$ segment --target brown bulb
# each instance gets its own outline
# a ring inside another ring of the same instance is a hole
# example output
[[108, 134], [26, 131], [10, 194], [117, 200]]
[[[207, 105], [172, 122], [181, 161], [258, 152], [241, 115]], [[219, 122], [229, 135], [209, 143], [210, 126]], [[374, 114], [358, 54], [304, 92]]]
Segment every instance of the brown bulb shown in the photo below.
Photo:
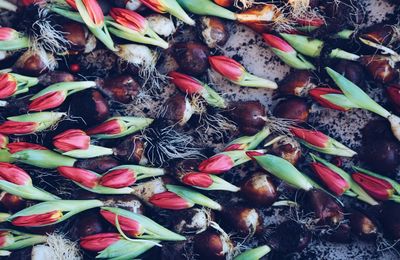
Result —
[[130, 103], [138, 93], [140, 88], [139, 84], [129, 75], [120, 75], [115, 77], [104, 80], [104, 84], [101, 85], [102, 90], [115, 101], [120, 102], [126, 104]]
[[370, 218], [366, 215], [362, 213], [359, 211], [353, 211], [350, 216], [350, 225], [353, 232], [354, 233], [359, 237], [364, 240], [375, 240], [378, 234], [378, 228], [375, 222]]
[[224, 221], [224, 225], [232, 229], [233, 231], [246, 236], [251, 236], [261, 234], [263, 230], [263, 222], [260, 214], [258, 210], [254, 208], [251, 208], [235, 205], [224, 207], [221, 213]]
[[77, 160], [73, 167], [85, 169], [99, 173], [103, 173], [111, 169], [112, 168], [119, 166], [120, 164], [117, 160], [110, 156], [104, 156], [100, 157], [88, 159], [80, 160]]
[[227, 116], [236, 123], [242, 135], [253, 135], [260, 131], [264, 127], [266, 123], [266, 110], [265, 106], [258, 101], [238, 101], [230, 104], [230, 105], [227, 111]]
[[210, 54], [208, 47], [200, 43], [194, 42], [188, 42], [186, 43], [178, 43], [173, 46], [173, 56], [178, 64], [181, 71], [194, 76], [198, 76], [206, 72], [209, 67], [208, 57]]
[[49, 68], [54, 69], [56, 61], [53, 55], [46, 53], [43, 58], [38, 54], [36, 54], [30, 51], [27, 51], [21, 55], [13, 66], [13, 70], [24, 75], [31, 76], [38, 76], [42, 74], [48, 72]]
[[84, 51], [87, 42], [88, 32], [86, 28], [83, 24], [75, 22], [69, 21], [68, 22], [62, 25], [62, 31], [65, 33], [64, 36], [70, 43], [70, 48], [69, 48], [72, 53], [75, 51], [78, 52]]
[[218, 260], [221, 259], [221, 260], [226, 259], [231, 250], [233, 246], [231, 241], [226, 237], [220, 234], [216, 231], [210, 229], [195, 236], [194, 239], [194, 250], [200, 257], [200, 259]]
[[189, 99], [185, 96], [181, 94], [177, 94], [167, 99], [167, 100], [164, 105], [163, 108], [162, 116], [166, 119], [170, 120], [174, 123], [179, 123], [179, 125], [184, 125], [189, 121], [192, 116], [194, 112], [192, 105], [190, 103]]
[[228, 29], [223, 20], [220, 19], [216, 17], [206, 17], [206, 16], [201, 18], [201, 36], [209, 48], [215, 48], [219, 46], [223, 46], [228, 40], [230, 36], [229, 30]]
[[370, 26], [363, 30], [363, 31], [359, 36], [359, 38], [361, 38], [383, 45], [388, 45], [391, 41], [394, 33], [394, 29], [391, 25], [385, 24], [372, 24], [374, 25]]
[[317, 87], [314, 82], [315, 80], [311, 72], [304, 70], [295, 70], [286, 76], [283, 80], [279, 85], [279, 92], [284, 95], [292, 95], [301, 97], [305, 97], [308, 96], [308, 92], [312, 89]]
[[27, 206], [26, 203], [26, 201], [22, 198], [18, 196], [11, 194], [3, 192], [0, 195], [0, 205], [6, 209], [6, 210], [15, 213], [13, 212], [17, 212], [23, 209]]
[[276, 106], [273, 112], [273, 114], [277, 117], [281, 118], [294, 120], [300, 122], [307, 122], [310, 108], [305, 99], [300, 98], [296, 97], [291, 97], [284, 100], [281, 100]]
[[294, 165], [298, 162], [302, 154], [301, 147], [299, 143], [294, 139], [289, 137], [283, 137], [283, 138], [274, 143], [271, 148], [271, 152], [276, 155], [284, 159]]
[[276, 187], [272, 181], [270, 177], [263, 173], [256, 173], [246, 180], [244, 182], [241, 186], [240, 192], [243, 198], [245, 198], [247, 203], [255, 206], [262, 207], [269, 207], [278, 199], [278, 195]]
[[315, 215], [315, 217], [318, 221], [318, 223], [323, 224], [330, 225], [334, 226], [339, 224], [344, 218], [344, 213], [342, 207], [338, 204], [334, 198], [325, 192], [321, 190], [317, 189], [313, 189], [307, 192], [307, 200], [309, 208]]
[[393, 62], [387, 57], [383, 56], [375, 55], [371, 55], [373, 56], [364, 56], [359, 59], [360, 63], [364, 65], [371, 76], [374, 79], [379, 82], [385, 84], [390, 82], [398, 78], [399, 74], [399, 73], [392, 65]]
[[74, 76], [71, 74], [67, 72], [61, 71], [50, 71], [40, 76], [39, 77], [39, 84], [43, 85], [44, 86], [48, 86], [56, 83], [65, 82], [71, 82], [75, 80]]
[[114, 150], [115, 156], [117, 157], [124, 162], [128, 163], [137, 164], [144, 158], [145, 140], [140, 136], [136, 135], [132, 135], [124, 139]]
[[357, 62], [344, 60], [340, 60], [334, 67], [334, 70], [341, 74], [349, 80], [358, 86], [362, 88], [365, 88], [365, 73], [363, 67]]

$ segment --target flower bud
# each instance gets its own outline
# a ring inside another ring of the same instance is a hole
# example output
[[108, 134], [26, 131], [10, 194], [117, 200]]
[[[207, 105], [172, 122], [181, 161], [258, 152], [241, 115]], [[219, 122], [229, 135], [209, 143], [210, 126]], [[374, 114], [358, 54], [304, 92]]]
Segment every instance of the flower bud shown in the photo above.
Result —
[[390, 182], [387, 181], [383, 179], [360, 173], [356, 173], [352, 175], [353, 180], [359, 184], [364, 190], [374, 198], [378, 200], [387, 200], [391, 198], [394, 193], [394, 189]]
[[350, 189], [350, 184], [343, 178], [337, 173], [320, 163], [314, 162], [311, 165], [314, 171], [322, 181], [328, 188], [328, 189], [336, 195], [339, 196], [341, 195], [349, 189]]
[[58, 221], [62, 218], [63, 214], [61, 211], [57, 210], [53, 210], [45, 213], [37, 214], [33, 214], [26, 216], [18, 216], [12, 219], [11, 223], [16, 226], [29, 227], [33, 226], [37, 226], [48, 225], [53, 224]]
[[17, 80], [11, 75], [13, 74], [5, 73], [4, 74], [0, 74], [0, 98], [2, 99], [7, 98], [13, 95], [17, 92], [18, 88], [17, 87]]
[[202, 161], [198, 167], [201, 172], [213, 174], [220, 174], [230, 170], [231, 169], [236, 166], [244, 163], [250, 160], [247, 154], [249, 152], [254, 152], [259, 155], [263, 154], [261, 150], [251, 151], [242, 151], [234, 151], [222, 152], [213, 156], [208, 159]]
[[131, 170], [126, 168], [124, 169], [117, 169], [109, 171], [100, 178], [99, 183], [101, 186], [113, 188], [117, 189], [120, 188], [128, 187], [132, 185], [136, 182], [136, 173]]
[[73, 167], [66, 166], [62, 166], [57, 168], [58, 172], [64, 177], [73, 181], [87, 188], [93, 188], [98, 185], [99, 176], [95, 173], [88, 170], [81, 169]]
[[71, 129], [64, 132], [53, 137], [53, 145], [59, 150], [66, 152], [74, 150], [83, 149], [88, 149], [90, 145], [90, 138], [84, 131], [77, 129]]
[[187, 14], [182, 8], [180, 4], [175, 0], [140, 0], [141, 2], [149, 8], [156, 12], [161, 13], [165, 13], [167, 12], [181, 20], [186, 23], [190, 25], [195, 25], [195, 21], [190, 18]]
[[99, 233], [101, 234], [97, 234], [84, 237], [80, 239], [80, 246], [85, 250], [98, 252], [103, 250], [122, 239], [119, 233]]
[[336, 89], [328, 88], [324, 88], [320, 87], [322, 88], [318, 88], [312, 89], [309, 93], [309, 94], [313, 99], [313, 100], [317, 102], [324, 107], [325, 107], [336, 110], [343, 111], [347, 111], [355, 107], [355, 105], [349, 100], [345, 97], [342, 91]]
[[157, 207], [167, 209], [175, 210], [179, 210], [193, 207], [195, 203], [188, 201], [183, 198], [172, 192], [167, 191], [165, 192], [159, 193], [154, 195], [150, 197], [149, 202], [150, 203]]
[[118, 223], [122, 231], [133, 237], [137, 237], [143, 234], [144, 232], [142, 225], [139, 222], [129, 218], [123, 216], [117, 215], [113, 212], [106, 210], [101, 209], [100, 213], [108, 222], [114, 225], [116, 225], [117, 217], [118, 219]]
[[28, 185], [32, 183], [32, 181], [29, 175], [22, 169], [12, 164], [0, 162], [0, 180], [4, 180], [18, 185]]

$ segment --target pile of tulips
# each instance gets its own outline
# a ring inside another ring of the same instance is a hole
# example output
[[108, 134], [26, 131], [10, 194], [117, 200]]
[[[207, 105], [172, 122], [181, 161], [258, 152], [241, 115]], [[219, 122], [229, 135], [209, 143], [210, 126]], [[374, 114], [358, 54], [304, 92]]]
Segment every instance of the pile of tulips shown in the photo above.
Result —
[[[362, 4], [351, 0], [314, 1], [294, 0], [271, 1], [233, 0], [145, 0], [103, 1], [98, 0], [18, 1], [0, 0], [0, 7], [14, 17], [0, 28], [0, 256], [22, 256], [32, 247], [32, 259], [104, 259], [262, 259], [267, 253], [280, 260], [294, 253], [302, 254], [313, 239], [339, 243], [356, 243], [358, 239], [374, 243], [382, 236], [394, 245], [400, 238], [400, 185], [397, 181], [400, 162], [400, 127], [399, 38], [397, 25], [390, 20], [367, 27], [363, 25]], [[246, 26], [264, 40], [263, 47], [292, 70], [279, 82], [257, 75], [243, 64], [222, 52], [236, 26]], [[337, 133], [326, 131], [317, 120], [311, 125], [312, 106], [322, 110], [336, 110], [338, 115], [345, 117], [354, 110], [366, 110], [374, 119], [363, 128], [360, 146], [342, 142]], [[279, 97], [270, 114], [264, 104], [271, 101], [261, 94], [259, 100], [234, 101], [212, 82], [218, 76], [222, 83], [247, 93], [248, 88], [257, 88], [259, 92], [277, 93]], [[377, 102], [370, 88], [378, 89], [388, 102]], [[274, 212], [279, 214], [279, 221], [273, 224], [264, 220]], [[399, 1], [392, 1], [395, 17], [400, 15]], [[63, 233], [61, 241], [54, 247], [54, 234]]]

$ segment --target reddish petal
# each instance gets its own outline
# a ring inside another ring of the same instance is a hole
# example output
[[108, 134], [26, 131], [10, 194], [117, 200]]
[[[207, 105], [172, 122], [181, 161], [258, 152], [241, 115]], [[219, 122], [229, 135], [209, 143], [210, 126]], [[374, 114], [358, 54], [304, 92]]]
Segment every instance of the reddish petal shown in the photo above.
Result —
[[13, 95], [17, 90], [17, 83], [14, 77], [13, 77], [9, 74], [1, 74], [0, 77], [0, 98], [7, 98]]
[[90, 138], [84, 131], [77, 129], [70, 129], [58, 135], [53, 138], [53, 145], [58, 149], [62, 151], [66, 152], [74, 150], [85, 150], [89, 148], [90, 144]]
[[102, 186], [113, 188], [121, 188], [128, 187], [132, 185], [136, 182], [135, 174], [132, 170], [128, 169], [117, 169], [107, 173], [103, 176], [100, 179], [99, 184]]
[[336, 195], [340, 196], [341, 195], [350, 188], [350, 184], [338, 174], [329, 168], [324, 165], [320, 163], [314, 162], [315, 163], [311, 163], [311, 165], [314, 171], [328, 188], [331, 191]]
[[[141, 236], [139, 235], [143, 234], [142, 228], [139, 222], [136, 221], [129, 218], [118, 215], [118, 223], [123, 231], [134, 237]], [[112, 212], [105, 210], [101, 210], [100, 212], [103, 217], [110, 223], [115, 226], [116, 226], [116, 214]]]
[[206, 188], [210, 187], [213, 183], [213, 181], [211, 177], [208, 174], [204, 173], [188, 173], [182, 178], [182, 182], [186, 184], [191, 186], [195, 186], [199, 187]]
[[178, 87], [181, 91], [191, 95], [193, 94], [197, 94], [204, 90], [204, 86], [197, 80], [194, 78], [184, 74], [176, 72], [171, 72], [168, 74], [171, 78], [171, 82]]
[[309, 91], [309, 94], [313, 99], [324, 107], [330, 108], [336, 110], [343, 111], [347, 111], [348, 109], [337, 105], [333, 103], [332, 103], [324, 98], [324, 95], [329, 94], [342, 94], [344, 93], [339, 90], [328, 88], [316, 88]]
[[88, 170], [73, 167], [65, 166], [61, 166], [63, 167], [58, 167], [57, 169], [62, 176], [78, 183], [88, 188], [92, 188], [96, 186], [98, 181], [98, 176], [94, 173]]
[[175, 210], [179, 210], [188, 208], [192, 207], [192, 204], [174, 193], [167, 191], [168, 192], [164, 192], [157, 194], [153, 195], [149, 200], [150, 203], [160, 208]]
[[267, 45], [271, 47], [282, 51], [287, 53], [291, 52], [295, 52], [295, 50], [285, 41], [279, 37], [275, 36], [276, 35], [268, 34], [264, 33], [262, 36]]
[[59, 106], [65, 101], [66, 97], [66, 95], [64, 91], [58, 91], [56, 92], [51, 92], [37, 98], [32, 101], [29, 106], [29, 110], [32, 111], [41, 111], [50, 109], [55, 108]]
[[369, 194], [374, 198], [380, 200], [386, 200], [390, 198], [393, 194], [394, 193], [394, 189], [392, 185], [388, 182], [385, 180], [373, 177], [365, 174], [360, 173], [356, 173], [352, 175], [352, 177], [356, 183], [360, 185]]
[[145, 18], [139, 14], [135, 12], [126, 9], [118, 8], [112, 8], [110, 12], [111, 17], [118, 23], [122, 25], [135, 31], [143, 32], [146, 29], [147, 23]]
[[299, 128], [293, 127], [289, 129], [295, 136], [303, 140], [312, 145], [317, 146], [315, 147], [326, 148], [328, 145], [329, 139], [330, 138], [321, 132], [314, 130], [310, 130]]
[[102, 234], [97, 234], [88, 236], [81, 238], [80, 242], [80, 246], [84, 249], [86, 250], [98, 252], [103, 250], [115, 243], [121, 239], [121, 236], [117, 233], [100, 233]]
[[224, 154], [220, 154], [212, 157], [201, 162], [198, 168], [201, 172], [219, 174], [230, 170], [234, 165], [234, 163], [232, 159], [228, 156]]
[[232, 81], [240, 81], [240, 79], [244, 76], [245, 70], [243, 66], [239, 63], [232, 59], [224, 56], [210, 56], [209, 59], [210, 64], [213, 69], [226, 78]]
[[11, 40], [16, 38], [17, 33], [14, 29], [6, 27], [0, 27], [0, 41], [4, 41]]
[[0, 178], [18, 185], [25, 185], [29, 183], [31, 183], [31, 179], [29, 175], [22, 169], [15, 165], [7, 163], [0, 162]]
[[141, 2], [149, 8], [156, 12], [163, 13], [167, 12], [164, 6], [160, 0], [140, 0], [140, 2]]
[[31, 143], [23, 142], [17, 142], [13, 143], [9, 143], [7, 146], [7, 148], [11, 154], [26, 150], [47, 150], [47, 148], [43, 147], [43, 146]]
[[29, 134], [34, 133], [39, 125], [38, 123], [34, 122], [22, 122], [10, 121], [6, 121], [0, 125], [0, 133], [8, 135], [13, 134]]
[[50, 212], [41, 214], [33, 214], [29, 216], [22, 216], [14, 218], [11, 222], [13, 225], [18, 226], [32, 227], [45, 225], [52, 224], [56, 222], [60, 219], [61, 219], [63, 215], [61, 211], [55, 210]]
[[85, 6], [90, 17], [94, 24], [98, 25], [102, 25], [104, 21], [104, 15], [102, 10], [100, 6], [97, 1], [98, 0], [82, 0], [82, 1]]
[[114, 120], [109, 120], [98, 126], [90, 129], [85, 132], [90, 135], [105, 134], [111, 134], [109, 135], [117, 134], [121, 133], [123, 130], [117, 119], [112, 119]]

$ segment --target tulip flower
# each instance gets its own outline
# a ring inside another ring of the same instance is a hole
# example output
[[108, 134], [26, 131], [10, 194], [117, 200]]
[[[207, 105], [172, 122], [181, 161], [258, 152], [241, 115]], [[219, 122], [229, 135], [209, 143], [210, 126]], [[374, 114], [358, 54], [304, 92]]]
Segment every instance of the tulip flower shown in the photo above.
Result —
[[96, 258], [105, 259], [134, 259], [150, 249], [160, 241], [144, 240], [128, 240], [124, 238], [118, 233], [101, 233], [98, 234], [87, 236], [80, 239], [80, 245], [84, 250], [99, 252]]
[[298, 170], [289, 162], [280, 157], [274, 155], [266, 154], [268, 155], [255, 156], [251, 156], [259, 165], [268, 172], [272, 174], [276, 177], [286, 182], [290, 185], [299, 189], [302, 189], [307, 191], [313, 188], [313, 185], [305, 175]]
[[128, 187], [134, 184], [137, 180], [141, 180], [147, 178], [160, 176], [165, 174], [164, 169], [147, 167], [134, 165], [122, 165], [111, 169], [102, 176], [99, 181], [99, 184], [105, 187], [115, 188], [116, 189], [121, 188]]
[[214, 16], [230, 20], [235, 20], [237, 19], [236, 14], [231, 11], [216, 4], [213, 1], [209, 0], [198, 0], [194, 2], [195, 1], [187, 0], [177, 0], [180, 5], [186, 10], [190, 12], [198, 15], [207, 16]]
[[61, 166], [57, 168], [58, 172], [64, 177], [72, 180], [76, 183], [82, 186], [86, 187], [90, 189], [96, 186], [98, 182], [99, 176], [99, 175], [91, 171], [68, 166]]
[[360, 88], [352, 82], [332, 69], [327, 67], [326, 70], [329, 76], [333, 79], [336, 84], [342, 91], [345, 96], [353, 103], [358, 107], [364, 109], [377, 114], [387, 119], [391, 125], [392, 131], [395, 137], [400, 141], [400, 118], [390, 112], [378, 104], [371, 98]]
[[[331, 191], [340, 193], [339, 189], [333, 186], [338, 186], [338, 184], [334, 182], [337, 181], [333, 176], [335, 172], [338, 176], [335, 178], [339, 179], [338, 175], [342, 178], [341, 183], [343, 184], [344, 179], [347, 183], [351, 187], [342, 194], [352, 197], [354, 197], [371, 205], [376, 205], [379, 203], [376, 201], [353, 180], [349, 174], [340, 168], [317, 156], [313, 154], [311, 154], [312, 159], [316, 162], [320, 163], [318, 170], [322, 171], [324, 172], [317, 173], [321, 178], [326, 185]], [[347, 188], [347, 185], [343, 185], [343, 189]]]
[[343, 96], [343, 92], [339, 90], [328, 88], [316, 88], [309, 91], [309, 95], [317, 102], [323, 106], [329, 108], [336, 110], [343, 111], [347, 111], [353, 108], [354, 108], [358, 107], [350, 101], [344, 94]]
[[43, 201], [60, 199], [52, 194], [37, 188], [32, 185], [32, 181], [29, 175], [22, 169], [17, 166], [8, 163], [0, 162], [0, 189], [6, 192], [20, 197], [26, 199]]
[[101, 156], [113, 154], [113, 150], [109, 148], [93, 145], [90, 144], [90, 138], [84, 131], [77, 129], [70, 129], [58, 135], [53, 138], [53, 144], [57, 149], [57, 150], [62, 152], [63, 155], [68, 156], [75, 158], [85, 159], [86, 158], [93, 158]]
[[86, 131], [87, 135], [92, 135], [100, 139], [110, 139], [123, 137], [143, 129], [150, 125], [154, 120], [150, 118], [132, 117], [114, 117], [107, 120], [103, 123], [97, 126]]
[[174, 84], [183, 92], [190, 95], [200, 95], [206, 102], [212, 106], [220, 108], [226, 108], [226, 104], [224, 99], [215, 91], [206, 84], [190, 76], [177, 72], [171, 72], [167, 75], [171, 78], [171, 82]]
[[225, 152], [229, 151], [242, 150], [252, 150], [256, 148], [265, 138], [269, 136], [271, 132], [268, 128], [264, 128], [256, 134], [252, 136], [246, 136], [240, 137], [236, 139], [231, 142], [225, 147], [223, 151]]
[[290, 130], [292, 133], [302, 144], [311, 149], [322, 153], [346, 157], [352, 157], [357, 154], [357, 153], [334, 139], [326, 135], [319, 131], [315, 130], [309, 130], [295, 127], [291, 127]]
[[182, 3], [179, 3], [175, 0], [140, 0], [140, 3], [141, 2], [149, 8], [156, 12], [161, 13], [169, 13], [185, 23], [189, 25], [195, 25], [195, 21], [189, 17], [187, 13], [181, 7]]
[[252, 249], [250, 249], [246, 251], [235, 257], [234, 256], [234, 260], [240, 260], [257, 259], [261, 259], [271, 251], [271, 249], [269, 246], [265, 245]]
[[63, 16], [76, 21], [85, 23], [88, 28], [106, 47], [112, 51], [118, 51], [115, 47], [112, 39], [105, 24], [104, 19], [104, 15], [102, 10], [97, 0], [66, 0], [66, 2], [73, 10], [77, 10], [79, 13], [79, 15], [61, 6], [53, 5], [49, 9]]
[[84, 249], [90, 251], [98, 252], [103, 250], [122, 239], [121, 235], [117, 233], [99, 233], [101, 234], [97, 234], [84, 237], [80, 239], [80, 246]]
[[[207, 207], [211, 209], [217, 210], [221, 210], [222, 208], [220, 204], [200, 193], [194, 190], [181, 186], [167, 184], [166, 187], [168, 191], [173, 193], [185, 200], [191, 202], [192, 205], [196, 204]], [[153, 204], [154, 201], [149, 201]], [[158, 206], [160, 205], [155, 205]]]
[[30, 44], [29, 39], [28, 37], [11, 28], [5, 27], [0, 27], [0, 51], [13, 51], [28, 48]]
[[113, 225], [119, 227], [125, 233], [133, 237], [143, 239], [149, 239], [169, 241], [182, 241], [186, 238], [169, 230], [143, 215], [131, 212], [123, 209], [107, 207], [102, 207], [100, 213], [107, 221]]
[[208, 59], [213, 70], [215, 71], [231, 82], [241, 86], [266, 88], [275, 89], [278, 87], [276, 83], [272, 81], [258, 77], [247, 72], [245, 68], [241, 64], [234, 60], [230, 58], [223, 56], [210, 56]]
[[153, 45], [161, 47], [165, 49], [169, 48], [169, 44], [160, 37], [150, 28], [146, 19], [139, 14], [135, 12], [126, 9], [118, 8], [112, 8], [110, 12], [111, 17], [113, 18], [115, 22], [111, 21], [107, 21], [107, 25], [109, 25], [109, 31], [113, 34], [121, 38], [134, 42]]
[[8, 163], [17, 162], [22, 163], [34, 166], [41, 168], [50, 169], [54, 169], [60, 166], [73, 166], [76, 161], [75, 159], [65, 156], [59, 154], [49, 150], [46, 148], [39, 145], [30, 143], [22, 142], [15, 142], [7, 145], [7, 149], [0, 150], [0, 162], [10, 162]]
[[69, 95], [73, 94], [80, 91], [96, 86], [96, 83], [92, 81], [84, 81], [80, 82], [63, 82], [54, 84], [42, 90], [29, 99], [32, 101], [29, 105], [29, 111], [41, 111], [55, 108], [61, 105]]
[[8, 98], [19, 94], [27, 92], [29, 88], [37, 84], [38, 83], [38, 79], [33, 77], [28, 77], [12, 73], [1, 73], [0, 76], [0, 99]]
[[0, 124], [0, 134], [14, 134], [18, 135], [31, 134], [45, 130], [51, 127], [56, 124], [60, 119], [66, 115], [65, 113], [51, 112], [42, 112], [38, 113], [34, 113], [23, 115], [18, 116], [8, 117], [6, 121]]
[[1, 134], [0, 135], [0, 149], [2, 149], [6, 148], [7, 144], [8, 146], [9, 140], [8, 136]]
[[387, 199], [393, 200], [400, 203], [400, 184], [396, 181], [392, 179], [374, 172], [363, 169], [359, 167], [353, 167], [357, 172], [352, 175], [353, 180], [359, 184], [364, 190], [374, 198], [378, 200], [389, 200]]
[[0, 229], [0, 249], [3, 250], [17, 250], [32, 246], [38, 244], [46, 243], [47, 239], [47, 236], [25, 233], [14, 230], [8, 229]]
[[[302, 54], [311, 57], [315, 58], [316, 57], [320, 57], [322, 51], [326, 43], [318, 39], [311, 38], [307, 36], [295, 34], [291, 34], [281, 33], [280, 35], [296, 50]], [[360, 56], [345, 51], [340, 49], [333, 49], [329, 54], [329, 58], [335, 58], [349, 60], [359, 60]]]
[[[220, 174], [228, 171], [234, 167], [244, 163], [252, 159], [247, 155], [247, 152], [243, 150], [244, 151], [232, 151], [222, 152], [215, 155], [201, 162], [198, 168], [201, 172], [213, 174]], [[256, 150], [255, 152], [259, 154], [259, 155], [263, 154], [264, 150]]]
[[321, 180], [329, 189], [329, 190], [335, 194], [335, 195], [340, 196], [348, 190], [350, 189], [350, 184], [343, 178], [338, 174], [329, 168], [322, 164], [320, 163], [315, 162], [311, 163], [311, 165], [315, 173]]
[[178, 210], [190, 208], [194, 206], [194, 203], [188, 200], [183, 198], [172, 192], [167, 191], [165, 192], [158, 193], [150, 197], [149, 202], [151, 204], [155, 206], [160, 208], [174, 210]]
[[305, 59], [302, 55], [297, 53], [295, 49], [282, 39], [274, 35], [264, 33], [263, 38], [266, 43], [270, 48], [283, 62], [292, 67], [296, 69], [309, 70], [314, 70], [315, 66]]
[[83, 211], [94, 208], [103, 206], [102, 202], [98, 200], [54, 200], [40, 203], [24, 209], [10, 216], [7, 220], [11, 222], [14, 226], [33, 227], [38, 227], [50, 225], [59, 223], [66, 220], [71, 217]]
[[203, 173], [197, 172], [191, 172], [184, 174], [185, 175], [181, 178], [181, 182], [185, 184], [199, 189], [208, 190], [222, 190], [227, 191], [236, 192], [240, 190], [241, 189], [236, 186], [235, 186], [221, 178], [217, 176], [210, 174]]

